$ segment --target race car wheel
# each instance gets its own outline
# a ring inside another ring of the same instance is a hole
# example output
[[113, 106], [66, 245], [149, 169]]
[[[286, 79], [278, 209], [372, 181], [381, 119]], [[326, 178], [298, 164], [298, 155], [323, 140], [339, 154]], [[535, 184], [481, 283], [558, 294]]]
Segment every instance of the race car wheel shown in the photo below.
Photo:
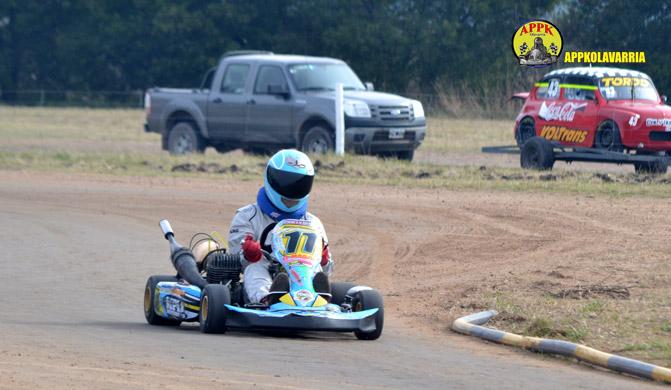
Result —
[[621, 142], [621, 137], [619, 128], [616, 123], [610, 120], [606, 120], [599, 125], [595, 137], [595, 146], [596, 148], [619, 152], [623, 152], [624, 148]]
[[661, 175], [666, 173], [668, 169], [668, 165], [666, 162], [659, 160], [661, 161], [647, 162], [639, 162], [634, 164], [635, 172], [639, 174], [644, 174]]
[[363, 290], [354, 294], [352, 304], [352, 311], [362, 311], [377, 308], [379, 309], [375, 315], [375, 330], [369, 332], [357, 331], [354, 332], [356, 337], [361, 340], [375, 340], [379, 338], [382, 332], [384, 323], [384, 308], [383, 299], [380, 293], [375, 290]]
[[535, 136], [535, 123], [533, 118], [527, 117], [520, 121], [520, 123], [515, 134], [517, 143], [519, 147], [522, 147], [526, 141]]
[[203, 153], [207, 147], [206, 142], [192, 123], [186, 122], [179, 122], [170, 131], [168, 138], [168, 149], [170, 154], [179, 155], [194, 153]]
[[204, 333], [224, 333], [226, 329], [226, 320], [227, 310], [225, 305], [231, 305], [231, 296], [228, 286], [217, 284], [209, 284], [204, 288], [201, 296], [200, 311], [200, 330]]
[[535, 136], [525, 142], [523, 146], [522, 146], [520, 158], [521, 167], [525, 169], [544, 170], [552, 169], [555, 160], [554, 157], [554, 153], [552, 145], [544, 138]]
[[155, 312], [156, 290], [156, 285], [160, 282], [177, 282], [178, 280], [175, 276], [167, 275], [156, 275], [148, 278], [145, 289], [144, 296], [144, 312], [147, 322], [152, 325], [168, 325], [175, 326], [179, 325], [182, 321], [164, 318]]
[[338, 305], [342, 305], [345, 301], [346, 292], [353, 287], [357, 286], [357, 284], [348, 282], [331, 282], [331, 295], [332, 293], [331, 303]]

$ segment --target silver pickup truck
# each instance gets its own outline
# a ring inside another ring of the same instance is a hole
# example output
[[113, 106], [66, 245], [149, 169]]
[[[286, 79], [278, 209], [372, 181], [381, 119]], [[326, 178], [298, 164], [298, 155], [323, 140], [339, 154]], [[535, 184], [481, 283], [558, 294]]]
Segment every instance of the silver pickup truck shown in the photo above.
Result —
[[294, 147], [309, 153], [324, 153], [335, 149], [335, 86], [341, 82], [344, 88], [345, 146], [347, 150], [359, 153], [395, 156], [401, 159], [412, 160], [415, 150], [425, 139], [426, 123], [422, 104], [418, 101], [391, 94], [372, 91], [372, 84], [364, 85], [346, 63], [338, 59], [276, 54], [265, 52], [233, 52], [224, 55], [216, 68], [210, 69], [204, 78], [202, 88], [194, 89], [151, 88], [147, 92], [145, 98], [146, 120], [145, 131], [161, 133], [162, 137], [162, 148], [176, 154], [204, 151], [208, 145], [222, 152], [238, 148], [269, 152], [286, 147]]

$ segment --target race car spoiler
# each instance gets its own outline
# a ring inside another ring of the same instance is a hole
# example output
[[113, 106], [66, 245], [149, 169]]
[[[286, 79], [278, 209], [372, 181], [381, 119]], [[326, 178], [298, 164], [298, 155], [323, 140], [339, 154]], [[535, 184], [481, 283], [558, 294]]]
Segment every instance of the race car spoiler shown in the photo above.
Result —
[[315, 331], [349, 332], [354, 331], [371, 332], [376, 329], [375, 318], [378, 308], [359, 312], [347, 313], [342, 313], [323, 311], [305, 311], [301, 312], [257, 310], [227, 305], [228, 313], [226, 320], [226, 326], [232, 328], [259, 329], [273, 329]]
[[510, 100], [513, 100], [518, 99], [524, 101], [528, 98], [529, 94], [529, 92], [520, 92], [513, 94], [510, 98]]

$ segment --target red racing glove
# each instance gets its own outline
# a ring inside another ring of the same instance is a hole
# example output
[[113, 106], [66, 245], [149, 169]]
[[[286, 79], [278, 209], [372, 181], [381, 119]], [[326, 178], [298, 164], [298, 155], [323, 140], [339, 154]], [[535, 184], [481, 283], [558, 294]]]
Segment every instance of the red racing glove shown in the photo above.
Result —
[[259, 242], [254, 240], [252, 234], [247, 234], [242, 244], [242, 252], [245, 259], [251, 263], [257, 262], [261, 259], [262, 255], [261, 246]]
[[326, 245], [323, 247], [321, 263], [322, 268], [323, 267], [327, 265], [331, 258], [330, 249], [329, 251], [328, 245]]

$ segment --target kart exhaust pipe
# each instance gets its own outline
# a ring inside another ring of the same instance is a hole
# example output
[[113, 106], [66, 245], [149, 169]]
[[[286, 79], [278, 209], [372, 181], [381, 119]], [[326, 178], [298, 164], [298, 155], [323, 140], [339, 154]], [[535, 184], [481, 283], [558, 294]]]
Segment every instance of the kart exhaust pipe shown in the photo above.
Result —
[[164, 237], [170, 243], [171, 260], [180, 277], [187, 281], [189, 283], [202, 289], [209, 283], [201, 276], [197, 266], [196, 261], [191, 251], [178, 243], [174, 237], [174, 233], [168, 220], [163, 219], [158, 223], [163, 233]]

